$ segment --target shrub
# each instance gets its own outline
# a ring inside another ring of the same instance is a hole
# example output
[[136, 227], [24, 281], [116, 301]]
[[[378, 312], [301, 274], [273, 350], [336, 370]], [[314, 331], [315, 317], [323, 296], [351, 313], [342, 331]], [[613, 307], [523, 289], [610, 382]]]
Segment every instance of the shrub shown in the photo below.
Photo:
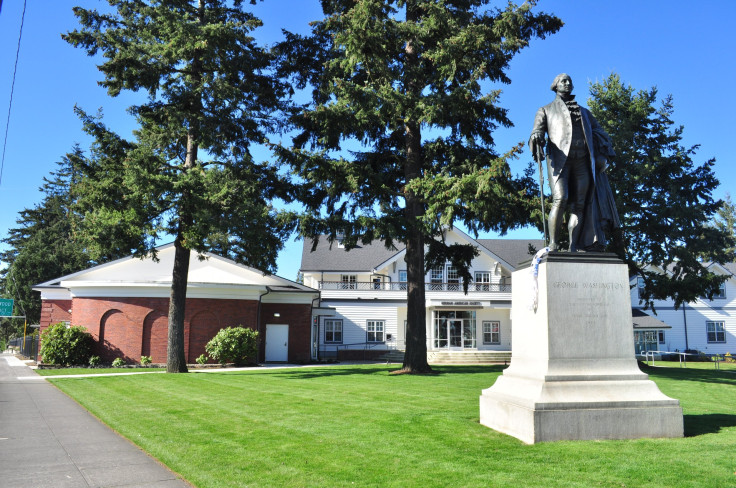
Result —
[[208, 358], [205, 354], [201, 354], [200, 356], [196, 358], [196, 362], [201, 365], [205, 365], [208, 360]]
[[241, 327], [229, 327], [221, 330], [209, 341], [205, 347], [206, 351], [211, 358], [223, 365], [229, 362], [235, 363], [237, 365], [247, 364], [249, 359], [254, 360], [257, 350], [257, 342], [258, 332], [254, 330], [240, 326]]
[[95, 341], [92, 336], [84, 327], [78, 326], [67, 327], [65, 323], [58, 323], [51, 326], [45, 330], [42, 336], [42, 342], [41, 355], [45, 363], [68, 366], [69, 365], [83, 365], [88, 364], [91, 356]]
[[89, 360], [89, 364], [91, 367], [95, 367], [99, 365], [101, 361], [101, 358], [98, 356], [95, 355], [91, 356]]
[[115, 358], [112, 363], [112, 367], [117, 368], [119, 368], [125, 366], [126, 363], [125, 362], [122, 358]]
[[143, 366], [147, 366], [151, 364], [152, 360], [153, 359], [149, 356], [141, 356], [140, 363]]

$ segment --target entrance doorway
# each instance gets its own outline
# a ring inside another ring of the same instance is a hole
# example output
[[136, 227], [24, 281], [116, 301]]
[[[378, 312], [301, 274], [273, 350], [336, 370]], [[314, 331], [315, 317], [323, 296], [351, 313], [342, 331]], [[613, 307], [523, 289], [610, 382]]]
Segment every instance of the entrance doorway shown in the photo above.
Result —
[[476, 320], [475, 311], [448, 311], [440, 310], [434, 312], [434, 337], [433, 343], [435, 349], [461, 349], [476, 348]]
[[266, 331], [265, 358], [266, 362], [288, 362], [288, 336], [289, 328], [288, 324], [266, 324]]

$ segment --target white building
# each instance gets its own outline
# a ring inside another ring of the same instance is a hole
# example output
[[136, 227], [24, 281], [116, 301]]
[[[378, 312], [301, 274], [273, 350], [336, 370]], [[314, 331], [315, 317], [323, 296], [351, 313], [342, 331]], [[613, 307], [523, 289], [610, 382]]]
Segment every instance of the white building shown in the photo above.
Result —
[[[361, 351], [356, 357], [374, 357], [392, 349], [404, 350], [407, 315], [405, 247], [388, 249], [380, 242], [346, 251], [338, 242], [331, 244], [323, 237], [315, 250], [311, 252], [311, 241], [305, 241], [301, 268], [305, 285], [320, 290], [320, 306], [313, 311], [313, 336], [318, 338], [319, 357], [350, 357], [348, 351]], [[511, 274], [521, 262], [531, 260], [530, 244], [534, 250], [543, 246], [542, 240], [480, 239], [476, 240], [454, 228], [446, 233], [446, 242], [476, 245], [480, 253], [471, 263], [472, 282], [466, 295], [456, 269], [450, 263], [432, 270], [426, 275], [427, 345], [429, 351], [511, 351]]]
[[[393, 350], [404, 350], [407, 315], [405, 247], [387, 249], [380, 241], [346, 251], [338, 241], [331, 244], [323, 236], [314, 252], [308, 239], [304, 244], [301, 269], [305, 285], [320, 290], [320, 302], [312, 311], [313, 358], [372, 358]], [[543, 240], [475, 239], [454, 228], [445, 234], [447, 243], [473, 244], [480, 252], [471, 264], [472, 281], [465, 295], [458, 272], [448, 263], [431, 271], [425, 275], [427, 348], [430, 360], [441, 352], [511, 352], [511, 273], [529, 262], [535, 251], [543, 246]], [[693, 348], [709, 354], [736, 353], [736, 263], [727, 266], [711, 265], [713, 271], [730, 275], [720, 296], [689, 303], [675, 310], [673, 301], [655, 301], [656, 316], [650, 309], [645, 311], [638, 297], [637, 277], [631, 277], [632, 325], [637, 353], [648, 350], [679, 351]]]
[[[676, 309], [672, 300], [654, 300], [655, 317], [666, 324], [665, 328], [636, 327], [636, 315], [634, 319], [635, 325], [635, 340], [637, 352], [644, 350], [676, 351], [695, 350], [708, 354], [736, 353], [736, 262], [723, 265], [714, 263], [706, 265], [713, 273], [729, 276], [718, 294], [711, 300], [702, 297], [694, 302], [687, 303]], [[643, 304], [639, 301], [639, 287], [644, 285], [641, 278], [633, 277], [631, 282], [632, 290], [631, 295], [633, 311], [653, 315], [652, 310], [642, 311]]]

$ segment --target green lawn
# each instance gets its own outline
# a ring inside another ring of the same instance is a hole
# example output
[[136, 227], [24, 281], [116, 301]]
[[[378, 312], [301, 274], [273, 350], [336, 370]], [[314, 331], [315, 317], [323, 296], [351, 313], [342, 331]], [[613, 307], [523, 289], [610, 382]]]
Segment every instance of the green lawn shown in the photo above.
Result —
[[[724, 371], [729, 371], [736, 372], [736, 363], [719, 361], [716, 367], [716, 362], [700, 362], [688, 361], [685, 366], [686, 368], [691, 369], [713, 370], [717, 367]], [[666, 361], [656, 360], [654, 362], [654, 366], [659, 367], [678, 368], [682, 367], [679, 362], [673, 361]], [[647, 365], [653, 365], [650, 360]]]
[[736, 486], [736, 373], [701, 369], [645, 368], [665, 394], [680, 399], [685, 413], [685, 438], [543, 443], [530, 446], [478, 424], [478, 396], [503, 371], [501, 366], [444, 366], [434, 368], [441, 374], [429, 376], [389, 375], [391, 367], [369, 365], [176, 375], [144, 375], [89, 378], [49, 379], [104, 421], [198, 487], [497, 487], [501, 486], [628, 487], [715, 487]]
[[76, 375], [104, 374], [117, 373], [132, 373], [155, 372], [165, 371], [166, 368], [153, 367], [151, 368], [69, 368], [47, 369], [36, 369], [37, 373], [42, 376]]

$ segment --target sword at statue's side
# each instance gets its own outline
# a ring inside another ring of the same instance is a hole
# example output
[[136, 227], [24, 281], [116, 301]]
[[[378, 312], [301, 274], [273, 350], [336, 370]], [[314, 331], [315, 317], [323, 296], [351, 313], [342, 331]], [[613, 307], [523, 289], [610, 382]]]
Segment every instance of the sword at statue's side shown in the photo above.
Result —
[[548, 242], [547, 238], [545, 206], [544, 203], [544, 179], [542, 162], [545, 158], [544, 149], [538, 145], [533, 145], [533, 156], [538, 165], [540, 185], [541, 216], [543, 227], [544, 245], [547, 246]]

